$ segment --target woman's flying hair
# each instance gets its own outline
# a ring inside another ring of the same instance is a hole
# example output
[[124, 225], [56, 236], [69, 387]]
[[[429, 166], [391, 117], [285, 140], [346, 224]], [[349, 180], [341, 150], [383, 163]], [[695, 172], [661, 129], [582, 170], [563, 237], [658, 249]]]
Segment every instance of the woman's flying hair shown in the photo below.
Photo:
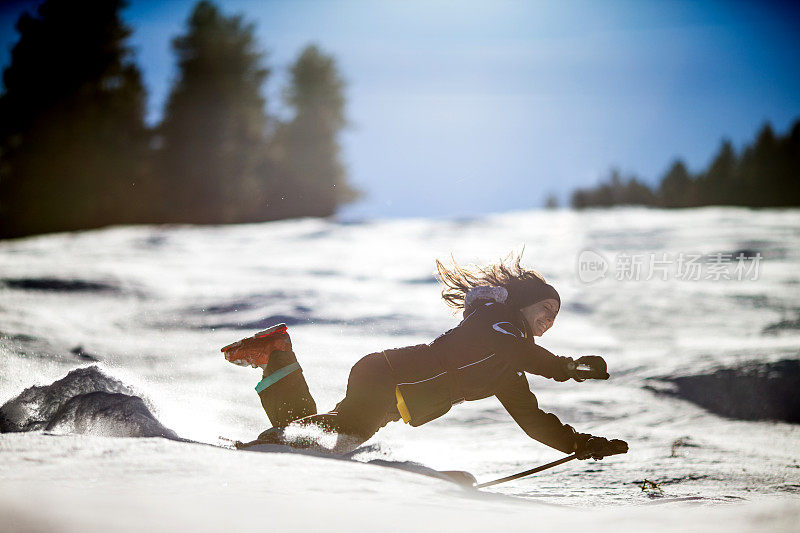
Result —
[[547, 282], [540, 273], [532, 269], [526, 269], [521, 266], [521, 258], [525, 248], [517, 254], [511, 252], [508, 256], [497, 263], [484, 266], [475, 266], [470, 269], [459, 266], [451, 254], [453, 267], [449, 269], [440, 261], [436, 259], [436, 265], [439, 281], [443, 284], [442, 297], [448, 306], [458, 309], [463, 309], [466, 295], [469, 290], [475, 287], [484, 286], [508, 287], [522, 281], [538, 281], [543, 285]]

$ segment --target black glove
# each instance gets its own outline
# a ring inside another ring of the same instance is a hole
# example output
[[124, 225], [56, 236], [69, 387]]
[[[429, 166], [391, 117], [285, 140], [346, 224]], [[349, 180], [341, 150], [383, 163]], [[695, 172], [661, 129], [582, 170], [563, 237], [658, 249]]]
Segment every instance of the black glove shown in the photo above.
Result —
[[617, 439], [609, 440], [605, 438], [582, 433], [576, 435], [576, 451], [577, 458], [582, 460], [589, 459], [601, 460], [603, 457], [618, 454], [627, 453], [628, 449], [628, 445], [625, 441]]
[[576, 381], [581, 382], [587, 379], [600, 379], [604, 380], [610, 377], [607, 371], [607, 366], [605, 361], [601, 356], [591, 355], [583, 356], [574, 361], [570, 360], [567, 364], [567, 370], [571, 378], [575, 379]]
[[574, 360], [570, 357], [556, 356], [562, 363], [559, 365], [554, 365], [552, 373], [554, 373], [550, 377], [556, 381], [561, 382], [567, 381], [573, 377], [576, 364]]

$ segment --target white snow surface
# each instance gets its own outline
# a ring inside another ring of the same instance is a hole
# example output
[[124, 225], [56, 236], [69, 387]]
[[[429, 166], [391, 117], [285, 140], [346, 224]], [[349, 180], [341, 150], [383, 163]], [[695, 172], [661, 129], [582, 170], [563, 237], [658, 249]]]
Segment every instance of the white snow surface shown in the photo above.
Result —
[[[30, 413], [29, 431], [0, 434], [0, 531], [526, 531], [530, 530], [647, 531], [797, 531], [800, 509], [800, 425], [782, 422], [733, 420], [717, 416], [693, 404], [646, 389], [654, 377], [692, 375], [741, 362], [800, 359], [800, 259], [800, 211], [712, 208], [672, 211], [621, 207], [613, 210], [518, 212], [454, 220], [417, 219], [350, 223], [311, 219], [233, 226], [120, 227], [0, 242], [0, 406], [32, 386], [49, 386], [77, 368], [95, 367], [81, 383], [39, 395]], [[248, 440], [270, 425], [253, 390], [260, 373], [226, 363], [218, 348], [277, 322], [288, 321], [293, 344], [319, 408], [328, 409], [343, 396], [349, 369], [363, 354], [429, 341], [459, 322], [439, 297], [433, 261], [453, 254], [461, 263], [489, 263], [525, 245], [525, 266], [537, 268], [561, 293], [564, 308], [539, 343], [560, 355], [602, 354], [612, 376], [608, 382], [560, 383], [529, 375], [540, 405], [580, 431], [628, 440], [631, 452], [599, 461], [574, 461], [530, 477], [475, 492], [424, 474], [430, 470], [469, 470], [482, 482], [557, 459], [563, 455], [526, 437], [494, 398], [457, 405], [446, 416], [417, 429], [393, 422], [347, 459], [267, 445], [251, 452], [231, 450], [225, 438]], [[729, 253], [747, 248], [763, 254], [758, 280], [614, 280], [613, 266], [606, 279], [584, 285], [576, 274], [576, 258], [587, 248], [612, 258], [617, 254]], [[79, 392], [86, 401], [64, 405]]]

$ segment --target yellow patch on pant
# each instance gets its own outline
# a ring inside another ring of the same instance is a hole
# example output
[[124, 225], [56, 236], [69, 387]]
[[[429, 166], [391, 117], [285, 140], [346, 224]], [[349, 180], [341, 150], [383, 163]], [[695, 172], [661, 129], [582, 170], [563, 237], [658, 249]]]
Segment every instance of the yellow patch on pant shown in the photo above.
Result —
[[402, 395], [398, 386], [396, 388], [397, 408], [405, 424], [409, 424], [411, 420], [411, 416], [404, 399]]

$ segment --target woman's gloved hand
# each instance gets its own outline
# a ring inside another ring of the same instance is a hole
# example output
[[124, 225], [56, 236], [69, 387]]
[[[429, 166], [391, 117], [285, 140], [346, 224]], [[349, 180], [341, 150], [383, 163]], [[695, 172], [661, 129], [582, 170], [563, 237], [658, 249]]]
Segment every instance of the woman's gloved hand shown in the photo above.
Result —
[[548, 376], [556, 381], [561, 382], [567, 381], [573, 377], [574, 370], [576, 366], [576, 362], [571, 357], [557, 356], [561, 363], [560, 365], [554, 365], [552, 373], [554, 375]]
[[594, 436], [580, 432], [576, 436], [576, 452], [577, 458], [582, 460], [589, 459], [602, 460], [604, 457], [617, 454], [627, 453], [628, 449], [628, 445], [625, 441], [617, 439], [610, 440], [603, 437]]
[[605, 360], [600, 356], [592, 355], [583, 356], [574, 361], [570, 359], [567, 363], [567, 371], [570, 377], [581, 383], [586, 379], [600, 379], [604, 380], [610, 377], [607, 371], [607, 366]]

